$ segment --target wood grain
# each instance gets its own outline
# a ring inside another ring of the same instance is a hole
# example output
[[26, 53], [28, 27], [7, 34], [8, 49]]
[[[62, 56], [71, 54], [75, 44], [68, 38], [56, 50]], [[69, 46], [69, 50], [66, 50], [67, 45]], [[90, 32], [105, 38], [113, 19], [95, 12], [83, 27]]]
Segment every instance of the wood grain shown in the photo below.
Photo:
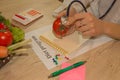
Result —
[[[120, 41], [114, 40], [110, 42], [100, 46], [81, 55], [69, 61], [70, 63], [74, 63], [79, 61], [82, 60], [87, 60], [86, 67], [86, 80], [120, 80]], [[28, 49], [27, 54], [29, 55], [27, 56], [13, 57], [13, 59], [1, 69], [0, 70], [0, 80], [59, 80], [58, 77], [50, 79], [48, 79], [48, 75], [52, 72], [56, 70], [60, 69], [60, 66], [50, 70], [47, 69], [37, 56], [32, 49]], [[61, 4], [58, 0], [19, 0], [0, 0], [0, 10], [5, 17], [11, 20], [12, 16], [16, 13], [23, 11], [29, 8], [34, 8], [40, 10], [44, 15], [44, 17], [36, 21], [30, 25], [25, 29], [23, 29], [27, 32], [47, 25], [53, 23], [54, 18], [52, 16], [53, 11]], [[23, 26], [19, 25], [17, 26], [21, 27]], [[17, 24], [16, 22], [15, 24]]]

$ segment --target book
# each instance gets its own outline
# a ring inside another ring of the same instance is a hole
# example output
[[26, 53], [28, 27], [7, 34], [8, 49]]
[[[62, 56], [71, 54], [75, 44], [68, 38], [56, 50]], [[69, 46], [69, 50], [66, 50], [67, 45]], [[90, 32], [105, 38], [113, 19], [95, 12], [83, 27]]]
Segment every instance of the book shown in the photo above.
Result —
[[[48, 35], [48, 34], [49, 32], [50, 34], [49, 35], [54, 37], [56, 37], [52, 34], [51, 31], [51, 28], [53, 24], [48, 25], [44, 26], [41, 28], [40, 26], [39, 28], [26, 33], [25, 36], [26, 39], [31, 39], [32, 41], [31, 46], [35, 53], [38, 57], [41, 60], [48, 70], [49, 70], [61, 64], [64, 62], [69, 61], [67, 60], [75, 58], [82, 54], [86, 53], [88, 51], [93, 49], [97, 47], [113, 40], [113, 39], [105, 35], [95, 38], [93, 38], [83, 39], [83, 38], [79, 32], [79, 36], [81, 37], [81, 43], [80, 45], [79, 43], [80, 47], [78, 47], [74, 50], [72, 51], [76, 51], [75, 52], [71, 54], [69, 52], [70, 56], [69, 54], [66, 59], [66, 56], [65, 56], [60, 53], [60, 49], [57, 49], [53, 48], [41, 40], [45, 40], [46, 40], [46, 36], [43, 35]], [[58, 64], [56, 65], [54, 61], [53, 63], [53, 58], [57, 60], [55, 61], [58, 61]], [[48, 41], [49, 37], [47, 37], [47, 41], [50, 42], [51, 45], [51, 40], [49, 40]], [[63, 51], [65, 50], [67, 53], [67, 51], [68, 50], [63, 49]], [[40, 39], [41, 35], [43, 38]], [[55, 50], [59, 50], [59, 52], [57, 51]], [[76, 34], [78, 34], [77, 32]], [[54, 38], [56, 39], [58, 38]], [[57, 58], [56, 56], [57, 54]], [[45, 39], [44, 38], [45, 36]]]
[[24, 11], [16, 14], [12, 17], [12, 19], [24, 25], [26, 25], [34, 21], [43, 16], [43, 14], [39, 11], [31, 8], [29, 9]]
[[41, 40], [47, 44], [55, 49], [59, 52], [63, 54], [64, 55], [68, 55], [73, 52], [77, 50], [84, 42], [88, 40], [88, 38], [84, 37], [76, 31], [76, 32], [73, 33], [67, 36], [62, 38], [63, 39], [56, 38], [53, 33], [51, 29], [50, 31], [47, 31], [40, 35], [40, 40]]

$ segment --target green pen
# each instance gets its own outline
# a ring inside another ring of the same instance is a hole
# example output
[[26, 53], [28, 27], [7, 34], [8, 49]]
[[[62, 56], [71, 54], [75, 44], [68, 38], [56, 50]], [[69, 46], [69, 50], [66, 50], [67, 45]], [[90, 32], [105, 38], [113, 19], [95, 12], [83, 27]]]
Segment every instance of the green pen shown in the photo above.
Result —
[[78, 62], [72, 65], [60, 70], [54, 72], [49, 75], [48, 78], [51, 78], [59, 75], [63, 73], [72, 69], [80, 66], [84, 64], [85, 63], [87, 62], [85, 61], [82, 61]]

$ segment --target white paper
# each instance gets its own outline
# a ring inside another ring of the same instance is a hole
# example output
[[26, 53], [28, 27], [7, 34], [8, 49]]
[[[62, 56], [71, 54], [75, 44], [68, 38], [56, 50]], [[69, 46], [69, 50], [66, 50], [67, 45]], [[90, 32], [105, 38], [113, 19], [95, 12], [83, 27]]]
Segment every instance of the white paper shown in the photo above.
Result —
[[[56, 54], [59, 54], [59, 52], [58, 52], [54, 49], [48, 45], [43, 42], [39, 39], [40, 35], [41, 34], [48, 30], [51, 30], [52, 25], [47, 25], [49, 26], [46, 26], [42, 28], [40, 28], [36, 30], [34, 30], [30, 32], [26, 33], [26, 37], [28, 40], [28, 38], [32, 39], [32, 48], [36, 54], [44, 64], [47, 68], [47, 69], [51, 69], [57, 66], [58, 65], [59, 65], [64, 62], [68, 61], [68, 59], [69, 57], [69, 59], [72, 59], [92, 49], [105, 43], [112, 40], [112, 39], [106, 36], [102, 36], [98, 38], [94, 39], [91, 39], [87, 41], [83, 44], [81, 45], [79, 49], [70, 55], [67, 56], [68, 58], [66, 58], [65, 57], [65, 56], [61, 55], [57, 57], [59, 59], [56, 59]], [[53, 61], [53, 57], [57, 62], [59, 64], [57, 64]]]

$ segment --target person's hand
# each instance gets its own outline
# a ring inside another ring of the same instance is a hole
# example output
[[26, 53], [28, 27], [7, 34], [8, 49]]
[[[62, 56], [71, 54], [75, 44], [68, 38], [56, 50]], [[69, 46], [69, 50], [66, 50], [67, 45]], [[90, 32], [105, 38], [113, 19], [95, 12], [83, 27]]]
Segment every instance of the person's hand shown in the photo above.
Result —
[[67, 26], [74, 25], [75, 25], [76, 29], [76, 30], [81, 32], [83, 36], [87, 36], [92, 37], [90, 36], [94, 37], [100, 35], [102, 35], [104, 32], [104, 28], [102, 26], [102, 20], [96, 18], [96, 17], [89, 13], [79, 13], [75, 14], [73, 17], [69, 17], [68, 19], [68, 22], [66, 24]]

